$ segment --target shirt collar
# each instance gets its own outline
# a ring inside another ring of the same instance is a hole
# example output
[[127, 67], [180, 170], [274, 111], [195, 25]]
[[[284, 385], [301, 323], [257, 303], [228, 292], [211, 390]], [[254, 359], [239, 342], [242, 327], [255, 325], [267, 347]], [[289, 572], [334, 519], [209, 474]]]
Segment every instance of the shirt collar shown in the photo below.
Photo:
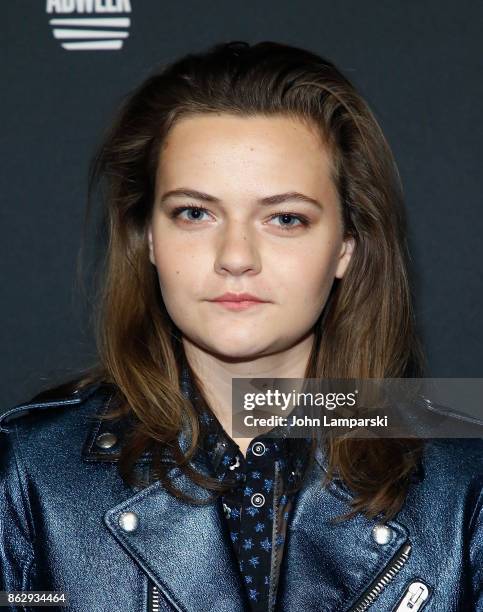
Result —
[[[202, 442], [201, 445], [218, 477], [224, 477], [228, 468], [227, 461], [235, 460], [237, 453], [244, 460], [239, 447], [224, 429], [216, 415], [209, 409], [195, 388], [191, 378], [188, 365], [184, 362], [180, 378], [180, 385], [183, 393], [197, 408], [200, 420]], [[306, 450], [309, 444], [309, 439], [301, 438], [295, 439], [287, 437], [286, 430], [280, 430], [281, 436], [273, 437], [266, 434], [259, 435], [250, 442], [250, 448], [254, 441], [261, 441], [270, 448], [272, 460], [281, 459], [284, 472], [289, 471], [297, 475], [301, 474], [305, 464], [303, 459], [306, 455]], [[279, 429], [274, 427], [269, 433]]]

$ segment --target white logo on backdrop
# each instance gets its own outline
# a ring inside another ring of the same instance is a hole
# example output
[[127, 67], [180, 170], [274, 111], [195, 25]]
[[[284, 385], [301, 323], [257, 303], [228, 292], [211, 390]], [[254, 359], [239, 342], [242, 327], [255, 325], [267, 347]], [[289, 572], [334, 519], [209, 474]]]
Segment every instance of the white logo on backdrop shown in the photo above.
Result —
[[46, 0], [46, 12], [50, 15], [62, 15], [62, 17], [51, 18], [49, 22], [52, 27], [54, 38], [60, 40], [63, 48], [70, 51], [95, 50], [118, 50], [122, 48], [124, 40], [129, 37], [130, 18], [119, 14], [131, 14], [130, 0]]

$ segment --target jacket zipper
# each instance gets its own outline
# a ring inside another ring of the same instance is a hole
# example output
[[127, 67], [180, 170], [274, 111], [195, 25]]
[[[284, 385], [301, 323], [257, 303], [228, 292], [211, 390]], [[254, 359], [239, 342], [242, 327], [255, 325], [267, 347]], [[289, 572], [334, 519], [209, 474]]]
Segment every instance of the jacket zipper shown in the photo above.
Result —
[[160, 596], [159, 591], [153, 583], [150, 588], [150, 600], [148, 608], [149, 612], [159, 612], [160, 608]]
[[[402, 568], [408, 559], [412, 548], [408, 543], [390, 566], [371, 588], [366, 591], [359, 600], [348, 612], [365, 612], [374, 602], [388, 584]], [[407, 599], [415, 596], [411, 592], [411, 584], [407, 594], [396, 610], [399, 611], [411, 610], [413, 612], [420, 609], [420, 607], [428, 597], [427, 589], [414, 601], [411, 600], [411, 604], [408, 608], [409, 603]], [[150, 597], [149, 612], [159, 612], [160, 608], [160, 596], [159, 591], [153, 583], [150, 590]], [[273, 594], [272, 596], [272, 606], [273, 604]]]
[[429, 589], [426, 584], [418, 580], [415, 580], [410, 584], [403, 597], [403, 598], [395, 610], [395, 612], [416, 612], [420, 610], [429, 596]]
[[380, 578], [375, 582], [373, 586], [369, 587], [366, 591], [356, 603], [356, 604], [349, 609], [348, 612], [365, 612], [374, 602], [389, 583], [402, 568], [409, 558], [412, 547], [409, 543], [404, 545], [401, 551]]

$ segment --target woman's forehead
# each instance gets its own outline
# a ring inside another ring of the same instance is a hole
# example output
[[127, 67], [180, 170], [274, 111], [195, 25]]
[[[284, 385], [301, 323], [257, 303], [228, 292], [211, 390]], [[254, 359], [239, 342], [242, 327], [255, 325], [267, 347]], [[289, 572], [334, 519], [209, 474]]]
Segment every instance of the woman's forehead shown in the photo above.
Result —
[[263, 115], [241, 116], [227, 113], [217, 114], [204, 113], [180, 118], [174, 124], [165, 136], [161, 153], [181, 147], [206, 146], [212, 144], [219, 146], [236, 147], [249, 147], [253, 143], [259, 146], [265, 143], [266, 147], [275, 145], [279, 146], [296, 145], [303, 142], [305, 147], [309, 146], [311, 151], [316, 152], [324, 148], [320, 134], [316, 128], [296, 117], [283, 115]]
[[301, 122], [287, 117], [239, 117], [228, 115], [204, 115], [182, 119], [172, 128], [160, 153], [157, 174], [158, 192], [162, 188], [163, 192], [188, 184], [195, 189], [211, 192], [222, 187], [227, 191], [252, 191], [257, 198], [283, 191], [317, 191], [312, 197], [320, 196], [325, 183], [329, 181], [330, 155], [318, 136]]

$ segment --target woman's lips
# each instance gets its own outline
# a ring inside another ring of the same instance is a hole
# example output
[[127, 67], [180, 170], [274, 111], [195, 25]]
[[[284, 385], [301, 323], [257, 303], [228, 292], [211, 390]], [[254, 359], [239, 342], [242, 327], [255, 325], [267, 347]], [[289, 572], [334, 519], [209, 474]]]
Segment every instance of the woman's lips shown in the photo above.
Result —
[[216, 301], [212, 301], [213, 304], [221, 306], [229, 310], [236, 311], [240, 311], [248, 309], [257, 306], [261, 306], [268, 303], [267, 302], [257, 301], [252, 300], [234, 301], [222, 301], [218, 300]]
[[233, 292], [226, 292], [210, 301], [221, 306], [226, 309], [233, 311], [240, 311], [249, 309], [267, 303], [266, 301], [253, 294], [246, 292], [241, 292], [237, 293]]

